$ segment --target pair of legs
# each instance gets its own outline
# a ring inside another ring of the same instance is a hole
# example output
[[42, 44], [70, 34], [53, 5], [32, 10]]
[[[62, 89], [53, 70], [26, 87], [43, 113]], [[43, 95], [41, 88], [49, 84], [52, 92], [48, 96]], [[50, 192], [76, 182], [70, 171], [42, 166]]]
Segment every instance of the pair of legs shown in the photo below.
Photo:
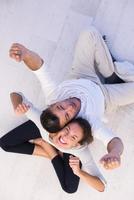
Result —
[[[95, 82], [100, 86], [104, 93], [107, 111], [111, 110], [118, 106], [122, 106], [134, 103], [134, 95], [133, 91], [134, 87], [134, 67], [131, 63], [125, 62], [113, 62], [112, 58], [107, 46], [99, 32], [93, 27], [89, 27], [91, 28], [87, 31], [82, 32], [77, 42], [74, 56], [74, 60], [72, 65], [72, 69], [69, 78], [86, 78], [91, 80]], [[34, 71], [40, 68], [42, 63], [42, 59], [35, 53], [26, 49], [26, 54], [25, 59], [22, 59], [25, 63], [30, 69]], [[115, 84], [102, 84], [99, 77], [100, 75], [106, 79], [107, 79], [115, 74], [123, 80], [125, 81], [125, 83]], [[41, 79], [45, 80], [43, 74], [40, 75], [42, 76], [37, 78]], [[44, 81], [40, 80], [41, 84]]]
[[34, 143], [29, 142], [29, 140], [34, 139], [41, 138], [40, 132], [39, 131], [37, 127], [33, 122], [29, 120], [23, 124], [12, 130], [8, 133], [2, 137], [0, 139], [0, 145], [2, 149], [8, 152], [12, 152], [17, 153], [32, 155], [37, 155], [45, 157], [49, 157], [54, 168], [62, 188], [65, 192], [69, 193], [73, 193], [77, 190], [79, 182], [79, 177], [74, 174], [70, 166], [69, 165], [69, 154], [65, 154], [61, 157], [53, 147], [47, 143], [46, 142], [46, 146], [47, 150], [49, 147], [49, 156], [39, 145], [35, 145]]
[[[76, 45], [76, 51], [75, 49], [74, 59], [71, 72], [70, 74], [70, 78], [86, 78], [91, 80], [97, 83], [103, 90], [104, 94], [106, 98], [106, 105], [111, 109], [118, 106], [122, 106], [134, 103], [134, 92], [133, 94], [134, 88], [134, 67], [131, 63], [125, 62], [113, 62], [112, 58], [107, 46], [99, 32], [93, 27], [92, 27], [87, 31], [82, 32]], [[125, 81], [124, 83], [116, 84], [102, 84], [99, 77], [100, 75], [107, 79], [115, 74], [123, 80]]]
[[[93, 27], [89, 27], [91, 28], [87, 31], [82, 32], [80, 36], [76, 45], [76, 51], [75, 49], [74, 59], [70, 76], [70, 78], [86, 78], [91, 80], [95, 82], [100, 86], [104, 93], [106, 101], [106, 106], [107, 110], [112, 110], [114, 107], [127, 105], [134, 102], [134, 96], [133, 92], [134, 86], [134, 67], [131, 63], [125, 62], [113, 62], [113, 61], [107, 46], [99, 32]], [[16, 56], [11, 51], [16, 52], [16, 46], [11, 50], [10, 54], [12, 58], [19, 61], [23, 60], [26, 65], [32, 70], [34, 71], [40, 68], [43, 62], [41, 58], [35, 53], [27, 49], [21, 45], [22, 47], [22, 56], [19, 56], [20, 54], [19, 50], [17, 51]], [[125, 83], [115, 84], [104, 84], [102, 85], [99, 77], [100, 75], [106, 79], [113, 76], [115, 74], [123, 80], [125, 81]], [[42, 73], [39, 78], [41, 83], [44, 81], [44, 77]], [[51, 86], [51, 80], [47, 80], [47, 85], [49, 83]]]

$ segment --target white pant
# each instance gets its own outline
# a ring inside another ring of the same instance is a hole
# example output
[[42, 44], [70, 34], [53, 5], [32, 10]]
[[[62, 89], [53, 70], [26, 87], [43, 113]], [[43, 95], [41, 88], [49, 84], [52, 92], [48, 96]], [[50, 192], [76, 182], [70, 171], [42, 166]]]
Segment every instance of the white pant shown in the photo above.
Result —
[[[77, 43], [71, 72], [69, 77], [72, 78], [87, 78], [95, 82], [100, 85], [101, 88], [104, 93], [106, 101], [106, 110], [110, 110], [118, 106], [123, 106], [129, 104], [134, 103], [134, 67], [131, 63], [127, 62], [117, 62], [113, 63], [110, 53], [107, 47], [100, 34], [94, 27], [90, 27], [90, 29], [81, 33]], [[126, 83], [116, 84], [102, 84], [97, 73], [97, 72], [101, 73], [103, 77], [107, 77], [111, 76], [114, 72], [122, 79], [126, 81]]]

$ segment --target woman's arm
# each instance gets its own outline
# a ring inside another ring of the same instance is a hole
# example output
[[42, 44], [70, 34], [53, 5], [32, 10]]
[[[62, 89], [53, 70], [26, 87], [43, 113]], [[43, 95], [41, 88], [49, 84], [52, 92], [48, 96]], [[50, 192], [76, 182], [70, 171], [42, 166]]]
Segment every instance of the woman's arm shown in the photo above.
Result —
[[[69, 154], [63, 154], [62, 157], [59, 155], [59, 151], [58, 153], [57, 150], [48, 143], [43, 140], [42, 138], [37, 138], [39, 139], [34, 139], [33, 142], [35, 144], [39, 147], [41, 147], [49, 159], [50, 159], [56, 173], [59, 180], [61, 186], [64, 191], [68, 193], [72, 193], [76, 192], [78, 187], [79, 181], [79, 177], [74, 174], [70, 167], [68, 163], [69, 163]], [[41, 155], [42, 157], [42, 150], [39, 154], [39, 151], [34, 153], [36, 154], [34, 155]], [[46, 155], [45, 156], [46, 158]]]
[[90, 186], [99, 191], [102, 192], [105, 190], [105, 185], [101, 180], [99, 177], [95, 176], [92, 175], [86, 172], [81, 169], [80, 168], [80, 161], [78, 157], [70, 156], [69, 163], [69, 164], [73, 171], [75, 175], [76, 175], [82, 180]]
[[[37, 139], [32, 140], [32, 144], [33, 143], [41, 147], [48, 156], [48, 157], [51, 161], [56, 155], [57, 157], [58, 153], [57, 149], [47, 142], [41, 138], [37, 138]], [[38, 150], [38, 155], [40, 155], [39, 152]]]

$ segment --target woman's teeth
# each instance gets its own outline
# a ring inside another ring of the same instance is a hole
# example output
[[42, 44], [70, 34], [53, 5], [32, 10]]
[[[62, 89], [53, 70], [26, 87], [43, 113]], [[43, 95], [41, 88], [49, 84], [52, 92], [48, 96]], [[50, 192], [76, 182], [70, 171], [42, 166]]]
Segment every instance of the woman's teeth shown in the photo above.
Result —
[[61, 136], [60, 139], [59, 139], [62, 144], [66, 144], [66, 143]]

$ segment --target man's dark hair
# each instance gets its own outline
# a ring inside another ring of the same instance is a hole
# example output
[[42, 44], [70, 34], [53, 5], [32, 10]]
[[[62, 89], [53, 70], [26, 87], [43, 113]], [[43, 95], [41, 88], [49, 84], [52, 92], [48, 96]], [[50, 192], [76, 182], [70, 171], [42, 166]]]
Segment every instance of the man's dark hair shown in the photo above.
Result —
[[88, 143], [88, 144], [92, 142], [93, 140], [93, 138], [90, 124], [89, 123], [87, 120], [80, 117], [78, 118], [76, 118], [70, 121], [73, 123], [75, 123], [80, 124], [78, 125], [82, 128], [83, 132], [83, 137], [79, 142], [79, 144], [84, 145], [82, 144]]
[[52, 112], [49, 108], [45, 110], [44, 110], [41, 115], [40, 118], [41, 123], [44, 129], [48, 130], [47, 131], [51, 133], [55, 133], [61, 130], [59, 118], [54, 114]]

